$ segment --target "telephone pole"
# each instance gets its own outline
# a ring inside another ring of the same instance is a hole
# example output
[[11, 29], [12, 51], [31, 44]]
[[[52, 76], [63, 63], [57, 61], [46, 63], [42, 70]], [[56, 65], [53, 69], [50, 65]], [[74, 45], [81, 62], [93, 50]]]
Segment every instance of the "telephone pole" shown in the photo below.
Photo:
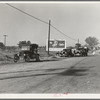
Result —
[[79, 38], [78, 40], [78, 45], [79, 43]]
[[49, 52], [50, 40], [50, 32], [51, 20], [49, 20], [49, 25], [48, 36], [48, 55], [49, 57]]
[[4, 35], [4, 44], [6, 47], [6, 39], [7, 35]]

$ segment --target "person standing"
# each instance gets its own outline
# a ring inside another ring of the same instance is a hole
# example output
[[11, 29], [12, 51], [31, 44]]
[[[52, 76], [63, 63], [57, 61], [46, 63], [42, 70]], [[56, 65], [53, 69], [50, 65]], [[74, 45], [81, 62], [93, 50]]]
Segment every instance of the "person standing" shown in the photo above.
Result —
[[92, 54], [95, 55], [95, 50], [96, 50], [94, 46]]

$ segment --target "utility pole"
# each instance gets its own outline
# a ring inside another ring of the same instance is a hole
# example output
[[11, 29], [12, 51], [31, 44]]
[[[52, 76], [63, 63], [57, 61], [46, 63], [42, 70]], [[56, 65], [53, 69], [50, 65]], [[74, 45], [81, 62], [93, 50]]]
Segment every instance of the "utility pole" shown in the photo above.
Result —
[[48, 36], [48, 55], [49, 57], [49, 52], [50, 40], [50, 32], [51, 20], [49, 20], [49, 25]]
[[79, 43], [79, 38], [78, 40], [78, 45]]
[[8, 35], [4, 35], [4, 44], [6, 47], [6, 36]]

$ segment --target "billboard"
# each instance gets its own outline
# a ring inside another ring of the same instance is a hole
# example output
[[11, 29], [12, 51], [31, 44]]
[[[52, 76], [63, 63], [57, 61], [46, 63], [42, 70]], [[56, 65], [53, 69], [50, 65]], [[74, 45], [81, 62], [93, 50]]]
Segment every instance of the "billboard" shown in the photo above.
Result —
[[[60, 51], [66, 48], [66, 41], [61, 39], [57, 40], [52, 39], [51, 41], [50, 39], [49, 46], [49, 51]], [[46, 51], [48, 50], [48, 42], [47, 40]]]
[[30, 46], [23, 46], [22, 45], [21, 50], [30, 50]]

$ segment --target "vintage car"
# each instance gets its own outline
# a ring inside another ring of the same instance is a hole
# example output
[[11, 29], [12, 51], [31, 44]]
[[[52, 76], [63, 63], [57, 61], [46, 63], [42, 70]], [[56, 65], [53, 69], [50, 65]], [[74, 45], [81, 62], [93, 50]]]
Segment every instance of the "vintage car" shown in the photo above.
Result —
[[39, 61], [40, 61], [38, 52], [37, 48], [38, 50], [38, 45], [36, 44], [31, 44], [27, 47], [29, 48], [25, 50], [24, 48], [24, 50], [22, 49], [18, 54], [14, 54], [14, 62], [16, 62], [21, 59], [25, 60], [25, 62], [28, 62], [32, 60]]
[[57, 56], [64, 57], [71, 57], [75, 55], [72, 53], [72, 49], [64, 49], [61, 51], [56, 53]]
[[88, 48], [83, 47], [79, 47], [79, 48], [68, 49], [67, 47], [67, 49], [63, 49], [62, 51], [56, 53], [56, 55], [60, 56], [61, 57], [67, 57], [80, 56], [88, 56]]

